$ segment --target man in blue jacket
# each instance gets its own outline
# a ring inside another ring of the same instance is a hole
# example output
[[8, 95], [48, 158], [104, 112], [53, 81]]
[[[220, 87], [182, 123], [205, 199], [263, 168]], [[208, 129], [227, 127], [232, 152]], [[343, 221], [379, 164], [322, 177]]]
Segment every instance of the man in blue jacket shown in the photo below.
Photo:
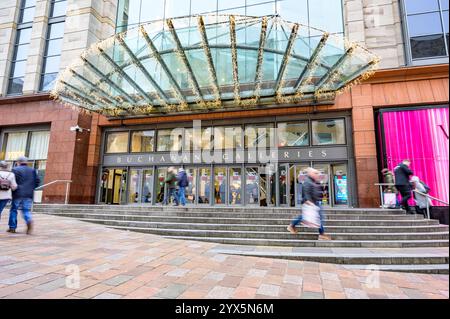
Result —
[[186, 205], [185, 188], [190, 185], [189, 184], [187, 174], [183, 168], [180, 168], [177, 177], [177, 179], [179, 190], [178, 189], [179, 203], [183, 206], [185, 206]]
[[35, 169], [27, 166], [28, 158], [22, 156], [17, 159], [18, 165], [12, 171], [15, 175], [18, 188], [13, 192], [9, 220], [9, 227], [8, 232], [15, 233], [17, 226], [17, 212], [20, 207], [22, 207], [23, 217], [27, 225], [27, 234], [31, 234], [33, 228], [33, 224], [31, 212], [31, 206], [32, 208], [34, 190], [39, 186], [40, 181]]

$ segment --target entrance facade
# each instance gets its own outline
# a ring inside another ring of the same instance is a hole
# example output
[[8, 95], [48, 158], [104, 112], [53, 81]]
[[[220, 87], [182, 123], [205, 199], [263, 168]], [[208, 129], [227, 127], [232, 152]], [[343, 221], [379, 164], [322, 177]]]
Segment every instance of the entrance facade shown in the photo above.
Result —
[[108, 204], [135, 205], [162, 205], [169, 192], [166, 181], [168, 170], [171, 166], [178, 170], [182, 167], [186, 172], [189, 184], [186, 188], [186, 204], [191, 205], [270, 207], [299, 207], [302, 203], [302, 186], [306, 177], [306, 168], [313, 167], [320, 171], [320, 181], [322, 188], [322, 205], [327, 206], [356, 206], [354, 193], [355, 183], [352, 155], [350, 118], [347, 114], [334, 118], [289, 118], [289, 123], [286, 118], [279, 117], [276, 122], [260, 119], [202, 123], [202, 128], [195, 128], [192, 123], [181, 123], [177, 126], [148, 126], [129, 129], [114, 128], [105, 132], [99, 190], [97, 196], [97, 203]]

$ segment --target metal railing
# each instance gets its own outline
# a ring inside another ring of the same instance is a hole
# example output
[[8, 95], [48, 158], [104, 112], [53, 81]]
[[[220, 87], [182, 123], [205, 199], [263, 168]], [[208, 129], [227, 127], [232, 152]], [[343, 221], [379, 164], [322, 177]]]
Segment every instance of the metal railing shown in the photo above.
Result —
[[35, 189], [35, 191], [42, 190], [46, 187], [57, 183], [66, 183], [65, 203], [67, 205], [68, 203], [70, 187], [70, 185], [72, 182], [72, 180], [57, 180], [53, 181], [44, 185], [40, 186], [39, 187]]
[[439, 202], [443, 204], [448, 206], [450, 204], [444, 201], [429, 195], [416, 190], [413, 190], [415, 193], [426, 197], [427, 198], [426, 203], [426, 207], [428, 219], [430, 219], [431, 218], [430, 213], [430, 200], [438, 201]]
[[[449, 205], [449, 203], [437, 198], [421, 192], [416, 190], [411, 190], [417, 194], [424, 196], [428, 199], [426, 200], [427, 206], [426, 208], [427, 212], [427, 216], [429, 220], [431, 218], [430, 213], [430, 200], [433, 200], [441, 203], [445, 205]], [[381, 203], [381, 207], [384, 208], [385, 204], [384, 206], [383, 186], [386, 186], [395, 187], [395, 184], [385, 183], [377, 183], [379, 184], [375, 184], [375, 186], [379, 186], [380, 191]]]

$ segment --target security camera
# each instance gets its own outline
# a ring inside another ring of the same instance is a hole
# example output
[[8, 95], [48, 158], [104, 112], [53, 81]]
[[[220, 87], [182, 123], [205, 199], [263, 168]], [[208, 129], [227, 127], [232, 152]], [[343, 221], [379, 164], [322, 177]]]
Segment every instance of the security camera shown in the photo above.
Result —
[[77, 126], [71, 127], [70, 126], [70, 131], [74, 132], [83, 133], [81, 132], [86, 131], [90, 132], [90, 129], [86, 129], [82, 128], [78, 125]]

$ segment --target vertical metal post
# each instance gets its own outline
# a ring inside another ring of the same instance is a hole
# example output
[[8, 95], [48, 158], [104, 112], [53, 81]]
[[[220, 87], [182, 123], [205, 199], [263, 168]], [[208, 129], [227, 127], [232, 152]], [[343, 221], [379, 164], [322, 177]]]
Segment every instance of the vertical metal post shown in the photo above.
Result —
[[429, 220], [431, 219], [430, 216], [429, 204], [429, 200], [430, 200], [428, 196], [424, 197], [426, 198], [426, 202], [427, 216]]
[[380, 183], [379, 185], [380, 192], [381, 202], [381, 208], [385, 209], [383, 208], [385, 208], [384, 201], [383, 191], [382, 187], [383, 187]]
[[66, 188], [65, 201], [65, 205], [69, 204], [68, 203], [68, 198], [70, 186], [70, 184], [68, 181], [66, 184]]

